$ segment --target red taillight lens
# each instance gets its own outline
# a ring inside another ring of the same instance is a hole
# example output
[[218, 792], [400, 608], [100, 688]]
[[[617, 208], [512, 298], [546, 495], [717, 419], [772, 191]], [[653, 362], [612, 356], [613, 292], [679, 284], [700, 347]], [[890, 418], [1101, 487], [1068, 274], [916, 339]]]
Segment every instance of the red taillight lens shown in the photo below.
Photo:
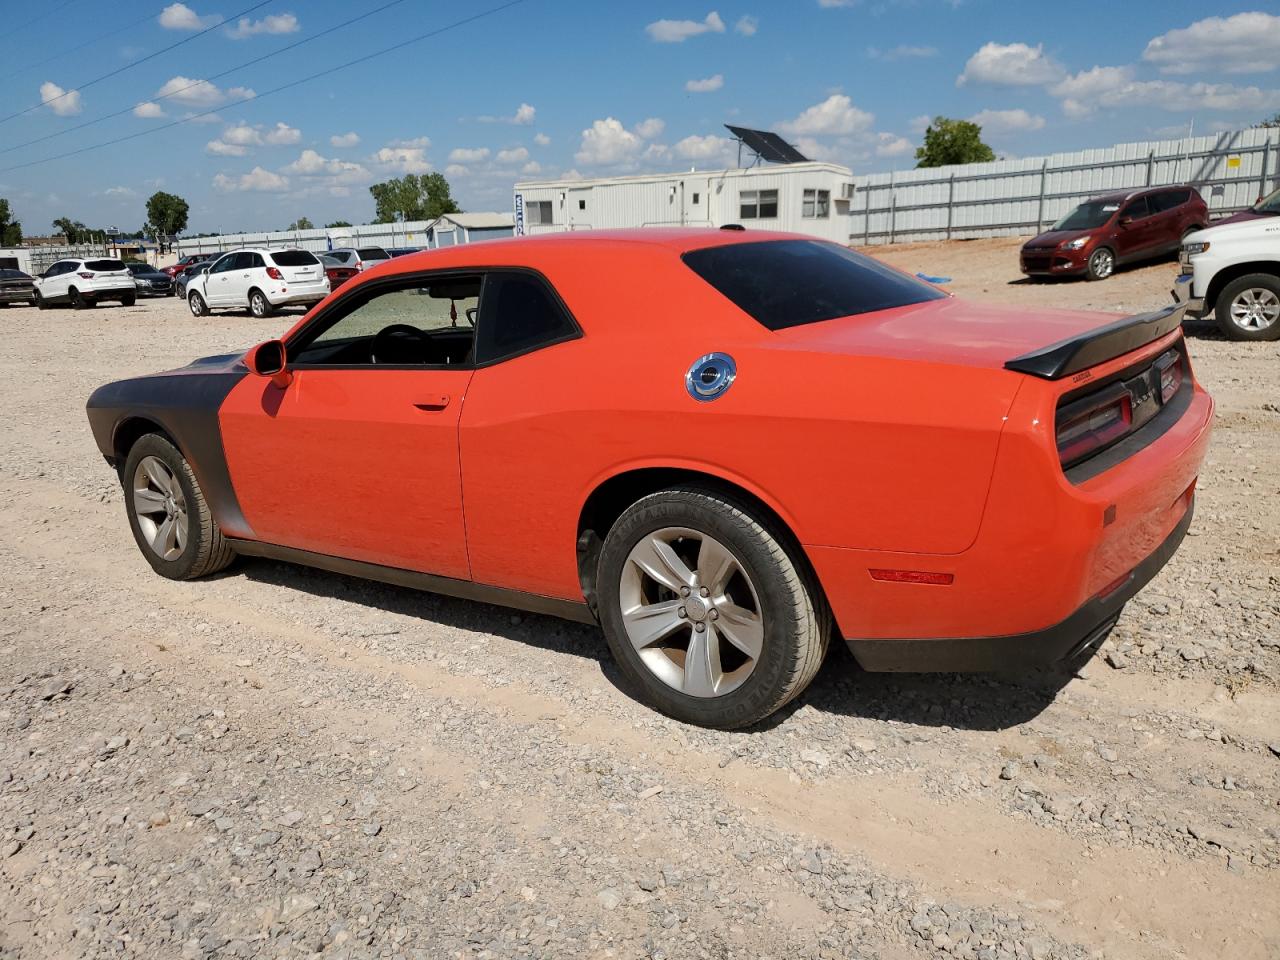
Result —
[[1164, 358], [1157, 362], [1160, 379], [1160, 389], [1162, 403], [1167, 403], [1179, 390], [1183, 381], [1182, 360], [1181, 356], [1175, 353]]
[[96, 275], [91, 272], [79, 272], [78, 276], [84, 279], [91, 279]]
[[271, 279], [282, 280], [283, 278], [281, 271], [275, 267], [267, 267], [266, 270], [267, 274]]
[[1066, 467], [1124, 435], [1132, 424], [1131, 397], [1127, 394], [1098, 399], [1096, 403], [1077, 411], [1073, 410], [1057, 427], [1057, 444], [1061, 462]]

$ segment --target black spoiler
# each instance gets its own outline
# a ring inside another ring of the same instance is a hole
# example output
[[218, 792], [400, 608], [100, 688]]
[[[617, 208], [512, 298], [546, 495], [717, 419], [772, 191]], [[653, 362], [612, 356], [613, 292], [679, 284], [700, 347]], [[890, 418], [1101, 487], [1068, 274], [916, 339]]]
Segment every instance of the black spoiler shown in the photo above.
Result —
[[1007, 361], [1004, 365], [1007, 369], [1051, 380], [1055, 380], [1121, 355], [1160, 338], [1178, 328], [1182, 322], [1188, 304], [1180, 303], [1156, 311], [1133, 315]]

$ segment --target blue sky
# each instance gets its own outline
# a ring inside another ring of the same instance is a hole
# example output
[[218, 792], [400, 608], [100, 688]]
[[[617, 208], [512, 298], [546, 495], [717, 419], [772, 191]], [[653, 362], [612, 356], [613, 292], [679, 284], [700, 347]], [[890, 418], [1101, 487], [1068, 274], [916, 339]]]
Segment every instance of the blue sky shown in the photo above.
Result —
[[[52, 218], [65, 215], [95, 226], [139, 227], [146, 196], [160, 188], [189, 199], [192, 231], [279, 229], [296, 219], [368, 221], [374, 215], [368, 184], [408, 172], [443, 171], [463, 209], [508, 209], [515, 180], [730, 165], [735, 155], [723, 122], [779, 130], [811, 157], [837, 160], [862, 173], [908, 167], [928, 116], [976, 118], [999, 155], [1020, 156], [1181, 135], [1193, 120], [1197, 134], [1239, 128], [1280, 111], [1280, 18], [1262, 3], [1115, 2], [1051, 5], [993, 0], [794, 0], [790, 2], [606, 4], [581, 0], [527, 0], [387, 55], [273, 95], [273, 88], [498, 6], [503, 0], [456, 4], [410, 0], [252, 66], [240, 66], [385, 4], [388, 0], [125, 2], [51, 1], [42, 8], [27, 4], [0, 41], [0, 117], [51, 101], [0, 124], [0, 189], [29, 234], [45, 233]], [[108, 147], [58, 159], [54, 156], [208, 112], [187, 122]], [[147, 55], [154, 58], [98, 82], [92, 81]], [[123, 114], [68, 133], [70, 128], [119, 111]]]

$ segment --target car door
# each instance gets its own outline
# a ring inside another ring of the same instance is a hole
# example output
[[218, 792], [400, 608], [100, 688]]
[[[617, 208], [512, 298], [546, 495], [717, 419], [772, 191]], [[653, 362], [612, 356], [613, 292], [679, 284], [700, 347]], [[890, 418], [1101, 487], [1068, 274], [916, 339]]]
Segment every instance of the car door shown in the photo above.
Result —
[[422, 291], [438, 289], [439, 274], [416, 274], [352, 290], [309, 321], [286, 344], [291, 382], [282, 388], [269, 379], [249, 376], [234, 388], [221, 407], [219, 417], [230, 476], [243, 514], [257, 540], [312, 552], [461, 579], [470, 577], [465, 538], [457, 432], [459, 417], [473, 372], [474, 329], [466, 323], [466, 309], [478, 301], [479, 275], [469, 280], [475, 296], [444, 300]]
[[1118, 219], [1117, 242], [1117, 258], [1122, 261], [1130, 261], [1147, 255], [1153, 245], [1153, 230], [1154, 224], [1151, 216], [1147, 197], [1143, 196], [1131, 200], [1123, 209]]
[[213, 264], [205, 276], [203, 284], [207, 305], [221, 307], [230, 304], [230, 292], [231, 274], [236, 265], [239, 253], [233, 252], [224, 255]]
[[256, 268], [264, 266], [264, 261], [260, 254], [247, 251], [242, 251], [237, 254], [233, 266], [227, 271], [226, 306], [247, 308], [249, 290], [254, 284], [254, 278], [258, 272]]
[[69, 284], [72, 270], [77, 266], [77, 261], [57, 261], [46, 272], [41, 281], [40, 288], [41, 296], [48, 301], [62, 300], [68, 296]]

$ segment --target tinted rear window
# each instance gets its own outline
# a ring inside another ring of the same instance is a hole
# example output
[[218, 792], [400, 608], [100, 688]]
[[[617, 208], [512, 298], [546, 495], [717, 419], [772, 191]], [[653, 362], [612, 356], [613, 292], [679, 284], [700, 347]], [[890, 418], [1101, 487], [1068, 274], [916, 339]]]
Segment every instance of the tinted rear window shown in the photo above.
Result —
[[381, 248], [377, 247], [369, 247], [365, 248], [359, 248], [357, 252], [361, 259], [365, 260], [372, 259], [390, 259], [389, 254]]
[[27, 274], [15, 269], [4, 268], [0, 270], [0, 280], [29, 279]]
[[122, 260], [110, 259], [102, 259], [98, 260], [90, 260], [85, 262], [86, 269], [93, 271], [105, 272], [112, 271], [121, 271], [126, 269], [125, 265]]
[[270, 253], [271, 258], [276, 265], [280, 266], [291, 267], [315, 265], [319, 262], [310, 252], [299, 250], [290, 250]]
[[862, 255], [834, 244], [805, 240], [777, 240], [724, 245], [686, 252], [682, 260], [708, 283], [768, 329], [774, 330], [944, 298], [945, 294]]

